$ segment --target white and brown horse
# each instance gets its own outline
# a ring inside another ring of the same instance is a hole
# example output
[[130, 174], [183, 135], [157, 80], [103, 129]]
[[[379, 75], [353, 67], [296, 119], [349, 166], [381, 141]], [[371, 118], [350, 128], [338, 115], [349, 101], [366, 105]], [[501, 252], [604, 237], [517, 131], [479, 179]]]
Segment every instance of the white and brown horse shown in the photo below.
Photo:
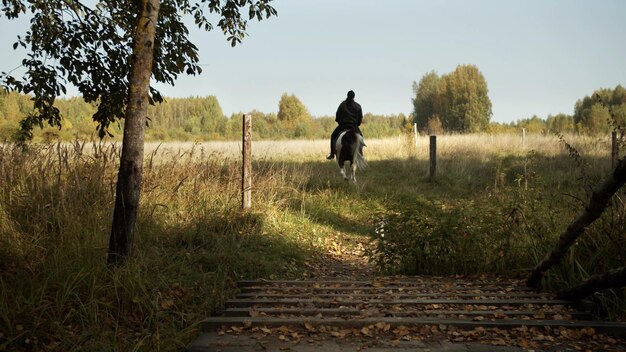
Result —
[[356, 176], [355, 176], [357, 168], [362, 171], [368, 166], [363, 157], [363, 148], [365, 145], [363, 137], [356, 130], [351, 128], [341, 132], [336, 141], [336, 147], [337, 159], [342, 177], [346, 180], [348, 180], [348, 176], [346, 174], [344, 165], [346, 161], [350, 161], [351, 176], [350, 179], [356, 184]]

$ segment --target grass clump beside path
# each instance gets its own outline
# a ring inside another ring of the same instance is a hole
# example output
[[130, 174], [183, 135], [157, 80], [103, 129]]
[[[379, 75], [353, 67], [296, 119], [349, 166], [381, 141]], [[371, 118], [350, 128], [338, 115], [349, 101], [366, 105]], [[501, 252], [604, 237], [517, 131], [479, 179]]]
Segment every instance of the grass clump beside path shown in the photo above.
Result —
[[[173, 144], [149, 145], [145, 163], [140, 215], [133, 257], [123, 267], [112, 269], [105, 265], [113, 203], [119, 148], [113, 145], [67, 144], [33, 146], [25, 153], [7, 144], [0, 147], [0, 350], [180, 350], [197, 335], [201, 319], [215, 310], [234, 292], [236, 279], [304, 277], [309, 266], [328, 252], [373, 241], [372, 261], [385, 273], [436, 274], [489, 273], [524, 274], [553, 245], [556, 237], [579, 210], [586, 193], [580, 180], [599, 180], [608, 170], [607, 147], [596, 140], [573, 139], [588, 165], [583, 171], [551, 137], [528, 138], [526, 146], [515, 136], [445, 136], [438, 139], [438, 178], [429, 182], [426, 139], [419, 141], [417, 148], [403, 139], [370, 140], [365, 152], [370, 168], [357, 176], [357, 186], [340, 181], [336, 163], [323, 160], [327, 141], [279, 142], [254, 142], [253, 212], [240, 213], [240, 163], [237, 143], [211, 143], [181, 146]], [[618, 202], [575, 247], [565, 263], [549, 273], [547, 284], [553, 289], [574, 283], [591, 274], [624, 263], [624, 215]], [[600, 297], [615, 316], [623, 314], [618, 302], [624, 292], [612, 292]]]

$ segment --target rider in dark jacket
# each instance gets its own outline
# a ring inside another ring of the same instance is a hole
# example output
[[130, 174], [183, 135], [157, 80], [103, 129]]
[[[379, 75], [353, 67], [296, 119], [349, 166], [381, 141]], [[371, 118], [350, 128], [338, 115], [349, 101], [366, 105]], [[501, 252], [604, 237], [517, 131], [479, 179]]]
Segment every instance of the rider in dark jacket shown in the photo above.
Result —
[[327, 158], [328, 160], [332, 160], [336, 153], [336, 140], [341, 132], [348, 129], [353, 128], [362, 136], [362, 133], [359, 128], [363, 118], [362, 107], [354, 101], [355, 94], [351, 89], [347, 94], [347, 99], [340, 104], [336, 113], [336, 121], [338, 125], [333, 132], [331, 136], [331, 151]]

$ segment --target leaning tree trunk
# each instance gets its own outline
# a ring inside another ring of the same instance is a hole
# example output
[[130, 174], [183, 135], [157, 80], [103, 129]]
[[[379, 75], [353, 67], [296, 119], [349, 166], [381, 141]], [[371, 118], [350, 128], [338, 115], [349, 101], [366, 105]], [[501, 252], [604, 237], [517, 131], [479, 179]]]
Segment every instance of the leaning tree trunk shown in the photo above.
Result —
[[581, 234], [585, 231], [586, 227], [595, 221], [603, 213], [611, 198], [626, 182], [626, 158], [622, 158], [618, 163], [612, 174], [606, 179], [596, 191], [594, 191], [588, 204], [584, 211], [575, 221], [571, 223], [560, 237], [552, 252], [545, 256], [544, 258], [533, 270], [527, 281], [528, 286], [537, 286], [541, 280], [543, 273], [551, 267], [557, 264], [566, 253], [569, 248]]
[[109, 244], [108, 261], [111, 264], [121, 263], [129, 254], [132, 247], [139, 204], [144, 148], [145, 125], [147, 113], [149, 85], [152, 70], [154, 41], [160, 3], [156, 0], [141, 0], [141, 13], [138, 17], [134, 35], [133, 52], [129, 76], [129, 93], [125, 121], [122, 151], [118, 176], [113, 222]]
[[613, 288], [618, 288], [626, 286], [626, 267], [622, 267], [618, 269], [614, 269], [602, 274], [593, 275], [586, 281], [578, 286], [560, 291], [556, 294], [558, 298], [567, 299], [581, 299], [601, 290]]

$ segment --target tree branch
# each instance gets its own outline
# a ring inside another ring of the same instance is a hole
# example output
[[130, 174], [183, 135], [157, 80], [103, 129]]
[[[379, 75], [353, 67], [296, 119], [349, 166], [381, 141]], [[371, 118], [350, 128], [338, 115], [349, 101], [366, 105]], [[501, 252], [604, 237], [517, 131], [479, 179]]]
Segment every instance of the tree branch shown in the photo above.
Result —
[[558, 263], [578, 237], [584, 233], [585, 229], [602, 215], [611, 198], [626, 182], [626, 158], [622, 158], [618, 163], [612, 174], [602, 183], [598, 190], [593, 192], [588, 205], [580, 216], [568, 226], [566, 230], [561, 235], [557, 243], [551, 253], [547, 254], [544, 258], [533, 270], [527, 280], [527, 285], [535, 287], [540, 283], [543, 273], [551, 267]]
[[605, 273], [591, 276], [588, 280], [581, 284], [572, 288], [566, 289], [558, 292], [557, 297], [561, 299], [582, 299], [598, 291], [613, 288], [618, 288], [626, 286], [626, 266], [620, 268], [611, 270]]

